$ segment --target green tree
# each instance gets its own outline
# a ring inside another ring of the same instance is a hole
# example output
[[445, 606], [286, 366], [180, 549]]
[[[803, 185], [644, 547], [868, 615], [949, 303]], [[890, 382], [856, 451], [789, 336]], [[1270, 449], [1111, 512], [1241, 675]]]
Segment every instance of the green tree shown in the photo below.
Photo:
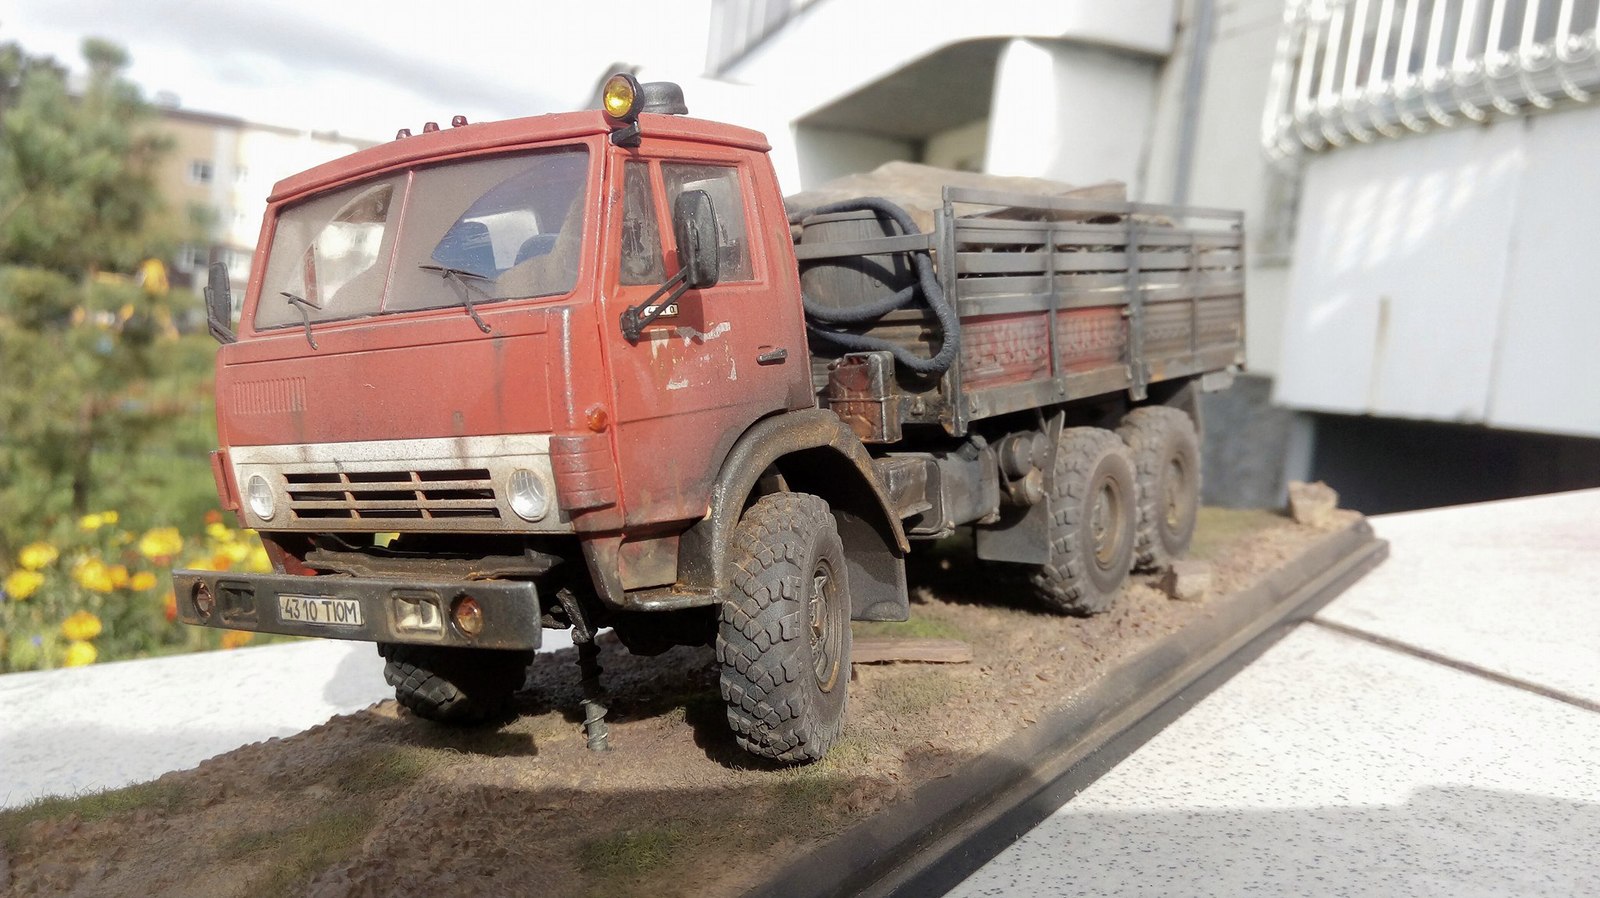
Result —
[[178, 232], [155, 184], [157, 167], [171, 146], [153, 125], [153, 113], [123, 74], [129, 58], [120, 47], [92, 38], [82, 45], [88, 75], [78, 93], [70, 90], [66, 70], [51, 59], [31, 57], [15, 43], [0, 45], [0, 378], [0, 549], [6, 554], [65, 512], [85, 513], [97, 497], [96, 471], [127, 467], [106, 461], [131, 457], [174, 409], [152, 393], [152, 384], [193, 379], [177, 368], [203, 371], [204, 360], [163, 333], [175, 301], [193, 299], [144, 291], [130, 278], [144, 258], [166, 258]]

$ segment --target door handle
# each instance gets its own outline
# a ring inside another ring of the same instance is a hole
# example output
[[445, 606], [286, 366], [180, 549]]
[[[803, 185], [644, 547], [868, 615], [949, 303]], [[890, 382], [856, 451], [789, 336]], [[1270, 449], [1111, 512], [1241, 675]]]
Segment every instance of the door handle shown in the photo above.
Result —
[[759, 353], [756, 360], [759, 365], [767, 365], [783, 363], [787, 357], [787, 349], [782, 347], [774, 348], [773, 347], [758, 347], [763, 351]]

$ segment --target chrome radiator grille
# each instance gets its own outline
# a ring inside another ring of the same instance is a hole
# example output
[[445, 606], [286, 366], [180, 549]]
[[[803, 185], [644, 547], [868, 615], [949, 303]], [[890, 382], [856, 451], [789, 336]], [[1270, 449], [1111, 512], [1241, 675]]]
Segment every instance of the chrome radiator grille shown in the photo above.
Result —
[[373, 524], [394, 523], [398, 528], [417, 521], [472, 518], [499, 519], [501, 514], [491, 473], [486, 467], [429, 470], [283, 472], [282, 488], [294, 519], [300, 521], [360, 521]]

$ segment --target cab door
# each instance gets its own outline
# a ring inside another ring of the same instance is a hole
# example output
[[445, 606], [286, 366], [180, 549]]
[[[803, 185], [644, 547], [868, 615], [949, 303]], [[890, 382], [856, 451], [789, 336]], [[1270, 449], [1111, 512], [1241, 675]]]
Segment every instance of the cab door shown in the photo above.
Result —
[[[647, 146], [643, 151], [613, 150], [609, 172], [608, 258], [603, 261], [601, 334], [612, 381], [616, 450], [627, 525], [699, 519], [706, 513], [711, 485], [733, 441], [756, 420], [788, 406], [794, 380], [809, 378], [799, 307], [772, 289], [773, 265], [751, 204], [753, 177], [748, 153], [697, 146], [693, 157]], [[627, 308], [642, 306], [679, 267], [670, 213], [679, 192], [705, 190], [718, 217], [719, 282], [710, 288], [688, 290], [632, 342], [625, 337], [620, 321]]]

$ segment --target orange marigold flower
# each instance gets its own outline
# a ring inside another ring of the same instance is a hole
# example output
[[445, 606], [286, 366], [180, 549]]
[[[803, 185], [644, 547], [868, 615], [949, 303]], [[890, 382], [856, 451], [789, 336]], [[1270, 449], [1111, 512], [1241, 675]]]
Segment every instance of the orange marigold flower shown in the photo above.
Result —
[[84, 642], [96, 638], [102, 631], [102, 623], [96, 615], [86, 610], [79, 610], [68, 617], [61, 625], [61, 630], [64, 636], [70, 640]]
[[98, 653], [94, 645], [84, 641], [74, 641], [69, 642], [64, 660], [65, 666], [72, 667], [85, 666], [93, 663], [97, 659]]
[[219, 510], [213, 509], [206, 512], [204, 518], [204, 522], [208, 525], [221, 523], [223, 520], [223, 515]]
[[251, 631], [228, 630], [223, 633], [221, 640], [222, 648], [231, 650], [246, 645], [252, 641], [254, 635]]
[[140, 571], [132, 575], [128, 584], [129, 588], [135, 591], [145, 591], [154, 588], [158, 582], [156, 575], [152, 572], [148, 571]]
[[177, 621], [178, 611], [177, 600], [174, 592], [169, 591], [165, 597], [164, 602], [164, 616], [169, 623]]

